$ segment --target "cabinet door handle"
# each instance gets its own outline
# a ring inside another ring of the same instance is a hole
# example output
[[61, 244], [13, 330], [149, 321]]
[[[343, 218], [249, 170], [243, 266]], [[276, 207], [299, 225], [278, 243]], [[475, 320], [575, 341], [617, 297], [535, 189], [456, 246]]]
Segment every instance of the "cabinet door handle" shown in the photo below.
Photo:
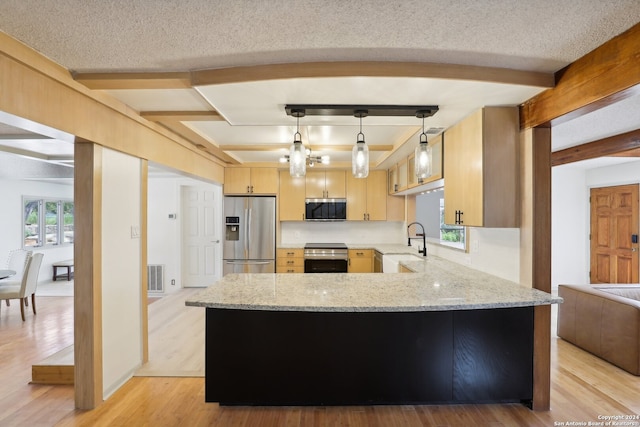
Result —
[[456, 215], [456, 218], [455, 223], [459, 225], [463, 224], [463, 222], [462, 218], [463, 212], [459, 210], [457, 210], [455, 211]]
[[366, 220], [366, 213], [363, 213], [363, 220]]
[[250, 193], [250, 186], [247, 186], [246, 188], [246, 192], [249, 193]]

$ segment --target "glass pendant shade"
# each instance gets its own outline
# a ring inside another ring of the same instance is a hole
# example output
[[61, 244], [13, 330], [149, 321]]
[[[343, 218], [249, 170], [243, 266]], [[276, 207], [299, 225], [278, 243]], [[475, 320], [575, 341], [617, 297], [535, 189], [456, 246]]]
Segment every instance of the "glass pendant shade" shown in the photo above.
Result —
[[357, 142], [352, 151], [352, 173], [355, 178], [367, 178], [369, 171], [369, 149], [365, 144], [364, 140]]
[[294, 140], [294, 141], [290, 148], [289, 162], [290, 164], [290, 175], [293, 177], [301, 177], [305, 176], [306, 172], [306, 154], [305, 149], [302, 144], [300, 140]]
[[415, 155], [414, 160], [415, 162], [414, 167], [417, 178], [427, 178], [432, 175], [432, 147], [428, 145], [426, 141], [425, 142], [421, 142], [415, 150]]

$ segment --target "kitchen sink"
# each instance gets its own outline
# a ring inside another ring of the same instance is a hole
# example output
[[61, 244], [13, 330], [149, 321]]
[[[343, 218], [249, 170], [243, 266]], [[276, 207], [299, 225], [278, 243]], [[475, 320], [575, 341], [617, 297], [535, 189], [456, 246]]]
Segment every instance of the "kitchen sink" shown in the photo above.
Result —
[[424, 261], [425, 257], [412, 254], [384, 254], [383, 257], [383, 273], [398, 273], [400, 270], [400, 263], [404, 262], [417, 261]]

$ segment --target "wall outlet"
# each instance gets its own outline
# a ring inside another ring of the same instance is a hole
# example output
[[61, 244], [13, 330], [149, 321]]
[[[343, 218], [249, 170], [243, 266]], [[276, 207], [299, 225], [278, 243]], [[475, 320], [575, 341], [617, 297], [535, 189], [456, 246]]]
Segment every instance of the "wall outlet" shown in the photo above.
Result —
[[471, 243], [471, 251], [475, 253], [477, 253], [479, 250], [479, 245], [478, 240], [472, 240]]
[[171, 279], [171, 285], [174, 286], [175, 286], [175, 279]]

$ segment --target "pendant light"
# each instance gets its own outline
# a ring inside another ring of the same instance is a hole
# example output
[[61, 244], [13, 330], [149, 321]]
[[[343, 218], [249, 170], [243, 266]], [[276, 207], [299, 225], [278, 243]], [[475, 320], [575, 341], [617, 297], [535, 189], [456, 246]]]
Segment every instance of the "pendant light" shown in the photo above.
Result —
[[294, 135], [294, 140], [290, 148], [289, 160], [290, 166], [290, 175], [293, 177], [303, 177], [306, 173], [306, 152], [301, 141], [301, 135], [299, 131], [299, 118], [305, 116], [305, 110], [292, 110], [292, 115], [296, 117], [296, 131]]
[[416, 114], [417, 118], [422, 118], [422, 130], [418, 147], [416, 146], [414, 160], [415, 162], [414, 167], [417, 178], [421, 180], [422, 179], [427, 178], [432, 175], [432, 147], [428, 146], [427, 137], [424, 124], [424, 119], [428, 116], [425, 112], [420, 110]]
[[357, 136], [356, 144], [353, 148], [352, 153], [352, 173], [355, 178], [367, 178], [369, 171], [369, 150], [365, 143], [364, 135], [362, 132], [362, 118], [368, 115], [368, 110], [356, 110], [353, 115], [360, 118], [360, 130]]

